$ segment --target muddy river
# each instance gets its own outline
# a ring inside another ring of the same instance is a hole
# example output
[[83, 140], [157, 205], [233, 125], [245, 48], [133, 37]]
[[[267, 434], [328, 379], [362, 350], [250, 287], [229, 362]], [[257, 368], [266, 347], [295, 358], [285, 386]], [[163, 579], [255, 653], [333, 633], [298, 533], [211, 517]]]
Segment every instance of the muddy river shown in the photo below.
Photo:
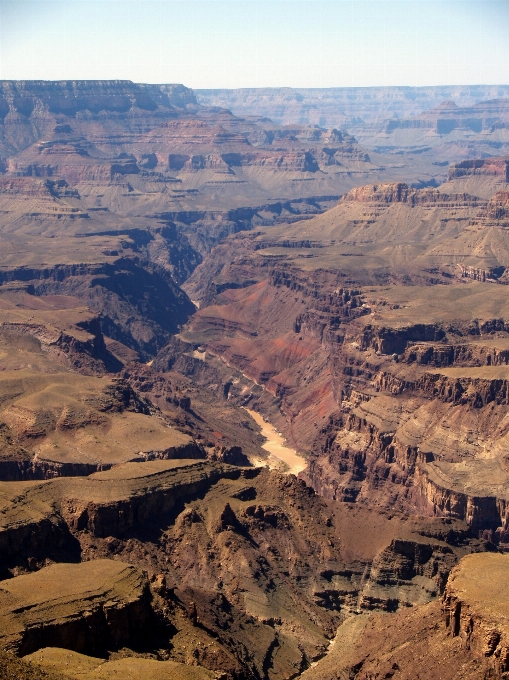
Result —
[[305, 459], [294, 450], [284, 445], [284, 439], [269, 422], [265, 421], [261, 415], [254, 411], [249, 409], [245, 409], [261, 428], [262, 434], [266, 439], [266, 442], [261, 446], [275, 458], [287, 464], [289, 468], [287, 472], [297, 475], [300, 471], [304, 470], [307, 464]]

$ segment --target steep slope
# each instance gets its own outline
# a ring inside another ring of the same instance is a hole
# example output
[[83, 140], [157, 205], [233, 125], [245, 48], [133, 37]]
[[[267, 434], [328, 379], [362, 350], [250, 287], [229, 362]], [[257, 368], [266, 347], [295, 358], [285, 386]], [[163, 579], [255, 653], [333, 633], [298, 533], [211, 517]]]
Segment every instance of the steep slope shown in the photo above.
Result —
[[341, 680], [351, 678], [358, 680], [376, 677], [390, 677], [400, 680], [418, 677], [423, 679], [440, 677], [446, 680], [485, 678], [504, 678], [507, 666], [506, 640], [507, 572], [507, 555], [485, 555], [466, 556], [453, 571], [449, 579], [441, 606], [437, 602], [389, 617], [377, 615], [348, 621], [340, 627], [334, 646], [327, 657], [301, 676], [306, 680]]
[[197, 102], [192, 91], [181, 85], [152, 86], [117, 80], [111, 81], [0, 81], [1, 94], [0, 98], [2, 155], [9, 156], [40, 140], [49, 138], [54, 132], [65, 135], [71, 133], [70, 121], [72, 121], [72, 133], [111, 146], [111, 138], [115, 139], [119, 133], [136, 134], [159, 125], [162, 121], [179, 117], [184, 111], [197, 108]]
[[[414, 190], [403, 184], [376, 185], [352, 190], [329, 212], [308, 221], [234, 238], [217, 248], [186, 283], [187, 291], [202, 304], [180, 335], [182, 346], [174, 343], [160, 353], [155, 366], [179, 365], [179, 353], [191, 353], [201, 346], [201, 359], [221, 380], [229, 400], [263, 411], [302, 453], [307, 451], [309, 466], [302, 476], [324, 497], [461, 518], [495, 542], [506, 544], [505, 444], [507, 320], [505, 272], [509, 263], [505, 210], [507, 160], [503, 159], [463, 163], [452, 168], [445, 188]], [[459, 190], [467, 181], [481, 196]], [[204, 366], [200, 379], [207, 380]]]
[[[86, 654], [104, 655], [114, 661], [125, 644], [127, 658], [141, 654], [225, 673], [227, 678], [292, 678], [324, 654], [338, 624], [358, 611], [392, 611], [430, 601], [442, 592], [448, 573], [461, 556], [486, 547], [470, 536], [465, 523], [384, 513], [323, 501], [300, 480], [261, 468], [237, 467], [217, 462], [180, 460], [125, 464], [84, 478], [2, 483], [3, 520], [0, 535], [3, 573], [15, 576], [0, 583], [0, 609], [3, 643], [38, 662], [38, 649], [56, 646]], [[128, 565], [134, 565], [149, 575], [152, 596], [144, 573]]]
[[[4, 83], [3, 161], [0, 182], [0, 548], [2, 641], [44, 668], [66, 675], [68, 664], [82, 664], [84, 677], [161, 677], [286, 680], [305, 672], [325, 654], [336, 631], [375, 610], [387, 613], [431, 603], [443, 592], [450, 571], [463, 556], [509, 544], [506, 462], [509, 326], [505, 287], [509, 265], [507, 157], [469, 161], [454, 165], [442, 187], [413, 188], [446, 175], [442, 165], [418, 164], [403, 184], [404, 164], [383, 165], [381, 156], [367, 154], [351, 135], [339, 130], [237, 118], [228, 111], [202, 107], [183, 86], [148, 86], [116, 83]], [[307, 468], [298, 480], [267, 456], [259, 427], [243, 406], [262, 412], [306, 458]], [[415, 632], [420, 613], [405, 619]]]
[[[388, 168], [372, 161], [353, 137], [335, 129], [299, 126], [284, 129], [267, 121], [240, 120], [227, 111], [198, 106], [192, 92], [181, 85], [140, 85], [125, 81], [1, 82], [0, 133], [3, 157], [0, 167], [1, 250], [0, 281], [26, 281], [36, 295], [58, 294], [75, 296], [100, 315], [104, 335], [135, 350], [145, 361], [154, 356], [195, 310], [191, 302], [176, 285], [186, 279], [214, 245], [231, 233], [298, 217], [311, 217], [330, 207], [342, 192], [368, 178], [402, 173], [401, 167]], [[429, 181], [444, 170], [429, 166], [423, 174]]]
[[[128, 81], [26, 82], [2, 81], [0, 103], [0, 149], [2, 171], [16, 176], [55, 177], [64, 180], [81, 194], [89, 207], [106, 207], [115, 212], [141, 215], [171, 210], [222, 209], [264, 203], [269, 199], [338, 194], [354, 185], [351, 175], [375, 176], [392, 171], [376, 161], [372, 163], [367, 153], [360, 148], [354, 138], [337, 130], [303, 126], [281, 127], [268, 120], [240, 120], [226, 110], [208, 108], [198, 105], [192, 91], [180, 85], [163, 86], [135, 84]], [[428, 162], [423, 174], [431, 177], [441, 173]], [[392, 173], [399, 177], [400, 170], [393, 163]]]

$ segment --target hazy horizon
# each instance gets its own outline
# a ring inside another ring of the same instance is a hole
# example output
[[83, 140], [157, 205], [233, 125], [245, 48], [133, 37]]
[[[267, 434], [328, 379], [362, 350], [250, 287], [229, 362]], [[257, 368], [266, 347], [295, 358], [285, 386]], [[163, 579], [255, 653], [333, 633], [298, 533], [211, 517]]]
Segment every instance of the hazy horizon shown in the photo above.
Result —
[[0, 78], [6, 80], [130, 80], [140, 83], [181, 83], [195, 89], [225, 89], [271, 87], [316, 88], [337, 87], [411, 86], [416, 87], [485, 84], [501, 85], [509, 82], [509, 2], [502, 0], [0, 0]]

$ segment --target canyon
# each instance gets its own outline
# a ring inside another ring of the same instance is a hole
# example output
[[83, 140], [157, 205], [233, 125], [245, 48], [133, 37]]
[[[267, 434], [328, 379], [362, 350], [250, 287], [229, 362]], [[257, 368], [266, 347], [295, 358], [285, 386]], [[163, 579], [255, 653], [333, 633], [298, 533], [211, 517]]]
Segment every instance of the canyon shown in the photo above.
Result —
[[196, 90], [197, 100], [204, 105], [226, 107], [239, 116], [263, 115], [282, 125], [302, 124], [339, 127], [348, 129], [368, 151], [401, 156], [413, 155], [412, 164], [418, 163], [419, 159], [429, 157], [433, 163], [446, 166], [450, 163], [471, 158], [507, 154], [509, 141], [507, 132], [509, 117], [508, 101], [509, 85], [478, 85], [472, 86], [316, 88], [267, 88], [226, 90]]
[[0, 675], [27, 680], [118, 677], [235, 680], [313, 680], [436, 677], [439, 667], [444, 678], [505, 677], [508, 667], [505, 576], [509, 534], [508, 458], [509, 342], [509, 160], [507, 87], [372, 89], [364, 91], [197, 91], [178, 85], [146, 85], [123, 81], [2, 81], [0, 91]]

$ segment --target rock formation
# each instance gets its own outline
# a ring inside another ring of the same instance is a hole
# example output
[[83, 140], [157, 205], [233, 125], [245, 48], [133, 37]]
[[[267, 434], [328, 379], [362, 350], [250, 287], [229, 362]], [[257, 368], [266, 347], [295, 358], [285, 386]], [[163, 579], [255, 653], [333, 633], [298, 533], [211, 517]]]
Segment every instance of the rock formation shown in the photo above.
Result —
[[356, 88], [248, 88], [236, 90], [196, 90], [196, 97], [201, 104], [226, 107], [239, 116], [264, 116], [288, 126], [298, 122], [345, 129], [356, 137], [373, 155], [379, 153], [400, 156], [411, 156], [413, 165], [428, 156], [438, 166], [447, 166], [449, 162], [508, 152], [509, 88], [505, 85], [495, 86], [384, 87]]
[[[68, 678], [71, 665], [85, 678], [138, 677], [231, 680], [288, 680], [295, 677], [397, 677], [408, 657], [392, 657], [376, 630], [388, 630], [399, 645], [433, 646], [448, 670], [462, 658], [462, 672], [504, 673], [504, 631], [463, 588], [477, 560], [498, 575], [500, 555], [470, 555], [504, 550], [509, 543], [506, 448], [509, 383], [509, 314], [506, 291], [509, 270], [507, 157], [466, 159], [460, 154], [448, 173], [435, 146], [407, 167], [391, 154], [369, 153], [344, 128], [297, 124], [281, 125], [259, 117], [240, 119], [227, 110], [202, 105], [184, 86], [148, 86], [117, 82], [2, 83], [0, 187], [0, 630], [0, 665], [22, 678]], [[450, 103], [385, 132], [460, 136], [476, 102], [466, 101], [459, 112]], [[280, 451], [284, 436], [303, 473], [291, 475]], [[490, 114], [503, 118], [504, 103], [484, 105], [483, 131]], [[274, 425], [277, 443], [263, 441]], [[487, 135], [504, 134], [496, 121]], [[358, 647], [364, 634], [369, 658]]]

